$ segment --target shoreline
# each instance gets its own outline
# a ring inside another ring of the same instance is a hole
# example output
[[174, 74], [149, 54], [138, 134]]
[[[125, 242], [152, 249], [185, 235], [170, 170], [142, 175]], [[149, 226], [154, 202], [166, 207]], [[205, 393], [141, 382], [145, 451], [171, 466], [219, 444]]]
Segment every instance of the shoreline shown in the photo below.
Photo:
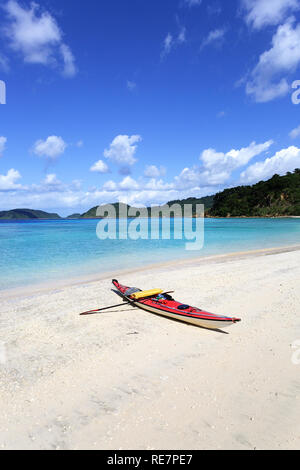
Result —
[[92, 284], [99, 281], [103, 281], [123, 276], [153, 271], [159, 269], [164, 269], [177, 267], [180, 268], [187, 266], [194, 267], [192, 266], [206, 265], [244, 259], [248, 258], [286, 253], [300, 250], [300, 244], [280, 247], [258, 249], [254, 250], [234, 252], [186, 259], [180, 258], [153, 264], [149, 264], [142, 267], [135, 267], [127, 269], [122, 269], [118, 271], [108, 271], [98, 275], [92, 275], [84, 277], [76, 277], [69, 279], [62, 279], [44, 284], [34, 284], [26, 286], [0, 290], [0, 294], [3, 300], [20, 299], [27, 297], [49, 293], [70, 287], [73, 287]]
[[[287, 215], [277, 216], [268, 215], [264, 216], [233, 216], [227, 217], [215, 216], [205, 215], [203, 219], [223, 219], [227, 220], [234, 219], [300, 219], [300, 216]], [[86, 220], [103, 220], [103, 217], [83, 217], [77, 218], [61, 217], [57, 219], [53, 218], [53, 219], [47, 219], [42, 218], [36, 219], [0, 219], [0, 222], [20, 222], [41, 221], [68, 221], [81, 220], [79, 221]], [[127, 218], [128, 220], [137, 218], [132, 216]], [[191, 218], [199, 218], [197, 215]], [[123, 219], [119, 217], [115, 219], [117, 220]], [[148, 218], [158, 218], [156, 217], [150, 217]]]

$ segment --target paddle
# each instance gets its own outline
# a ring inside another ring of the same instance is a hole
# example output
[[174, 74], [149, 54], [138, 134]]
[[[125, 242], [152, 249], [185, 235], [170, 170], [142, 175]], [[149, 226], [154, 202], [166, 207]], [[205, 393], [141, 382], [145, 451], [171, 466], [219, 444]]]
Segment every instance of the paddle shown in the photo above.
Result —
[[[85, 312], [81, 313], [80, 316], [90, 315], [97, 314], [100, 312], [114, 308], [115, 308], [128, 304], [132, 304], [139, 301], [143, 299], [139, 299], [137, 300], [123, 301], [123, 303], [106, 307], [98, 309]], [[170, 294], [175, 292], [173, 291], [168, 291], [170, 292], [166, 292], [163, 294]]]
[[124, 302], [121, 304], [119, 304], [107, 307], [101, 308], [102, 309], [93, 310], [86, 312], [81, 313], [80, 316], [86, 315], [90, 315], [98, 313], [102, 311], [108, 310], [109, 309], [119, 307], [128, 304], [133, 303], [128, 301], [129, 302]]

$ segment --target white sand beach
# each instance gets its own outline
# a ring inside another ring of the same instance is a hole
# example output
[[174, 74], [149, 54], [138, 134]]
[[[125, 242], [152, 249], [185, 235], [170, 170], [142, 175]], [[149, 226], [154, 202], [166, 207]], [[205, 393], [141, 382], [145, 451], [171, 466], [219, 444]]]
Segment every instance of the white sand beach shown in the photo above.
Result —
[[300, 354], [296, 347], [300, 348], [300, 248], [267, 250], [253, 253], [218, 256], [207, 259], [175, 262], [142, 270], [113, 274], [121, 283], [146, 289], [157, 287], [175, 291], [176, 299], [212, 312], [243, 318], [242, 322], [221, 332], [202, 329], [167, 319], [126, 306], [94, 316], [80, 317], [79, 312], [120, 302], [111, 290], [111, 277], [79, 282], [73, 285], [14, 292], [2, 292], [0, 310], [1, 335], [0, 340], [0, 449], [281, 449], [300, 449]]

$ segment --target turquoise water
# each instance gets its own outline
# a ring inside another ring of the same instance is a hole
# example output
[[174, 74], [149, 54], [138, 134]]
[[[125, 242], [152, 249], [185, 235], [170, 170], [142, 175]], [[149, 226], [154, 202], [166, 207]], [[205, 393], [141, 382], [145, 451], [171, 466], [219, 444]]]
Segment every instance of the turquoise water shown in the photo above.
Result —
[[24, 221], [12, 222], [0, 221], [0, 289], [4, 289], [43, 283], [51, 281], [67, 279], [135, 267], [170, 260], [249, 250], [291, 245], [300, 243], [300, 219], [205, 219], [204, 246], [201, 251], [186, 251], [185, 246], [186, 240], [111, 240], [99, 240], [96, 235], [97, 220]]

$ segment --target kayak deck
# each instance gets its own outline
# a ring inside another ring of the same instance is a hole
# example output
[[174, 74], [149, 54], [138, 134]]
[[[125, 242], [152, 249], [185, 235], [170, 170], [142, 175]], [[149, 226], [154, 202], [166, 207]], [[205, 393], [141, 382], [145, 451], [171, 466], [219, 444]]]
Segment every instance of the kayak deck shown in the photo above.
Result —
[[217, 329], [227, 327], [240, 321], [241, 319], [213, 314], [202, 310], [198, 308], [185, 305], [175, 300], [169, 295], [166, 294], [142, 299], [135, 301], [133, 297], [133, 292], [141, 290], [128, 287], [121, 284], [116, 280], [112, 281], [118, 292], [125, 300], [132, 301], [134, 305], [144, 310], [160, 315], [206, 328]]

